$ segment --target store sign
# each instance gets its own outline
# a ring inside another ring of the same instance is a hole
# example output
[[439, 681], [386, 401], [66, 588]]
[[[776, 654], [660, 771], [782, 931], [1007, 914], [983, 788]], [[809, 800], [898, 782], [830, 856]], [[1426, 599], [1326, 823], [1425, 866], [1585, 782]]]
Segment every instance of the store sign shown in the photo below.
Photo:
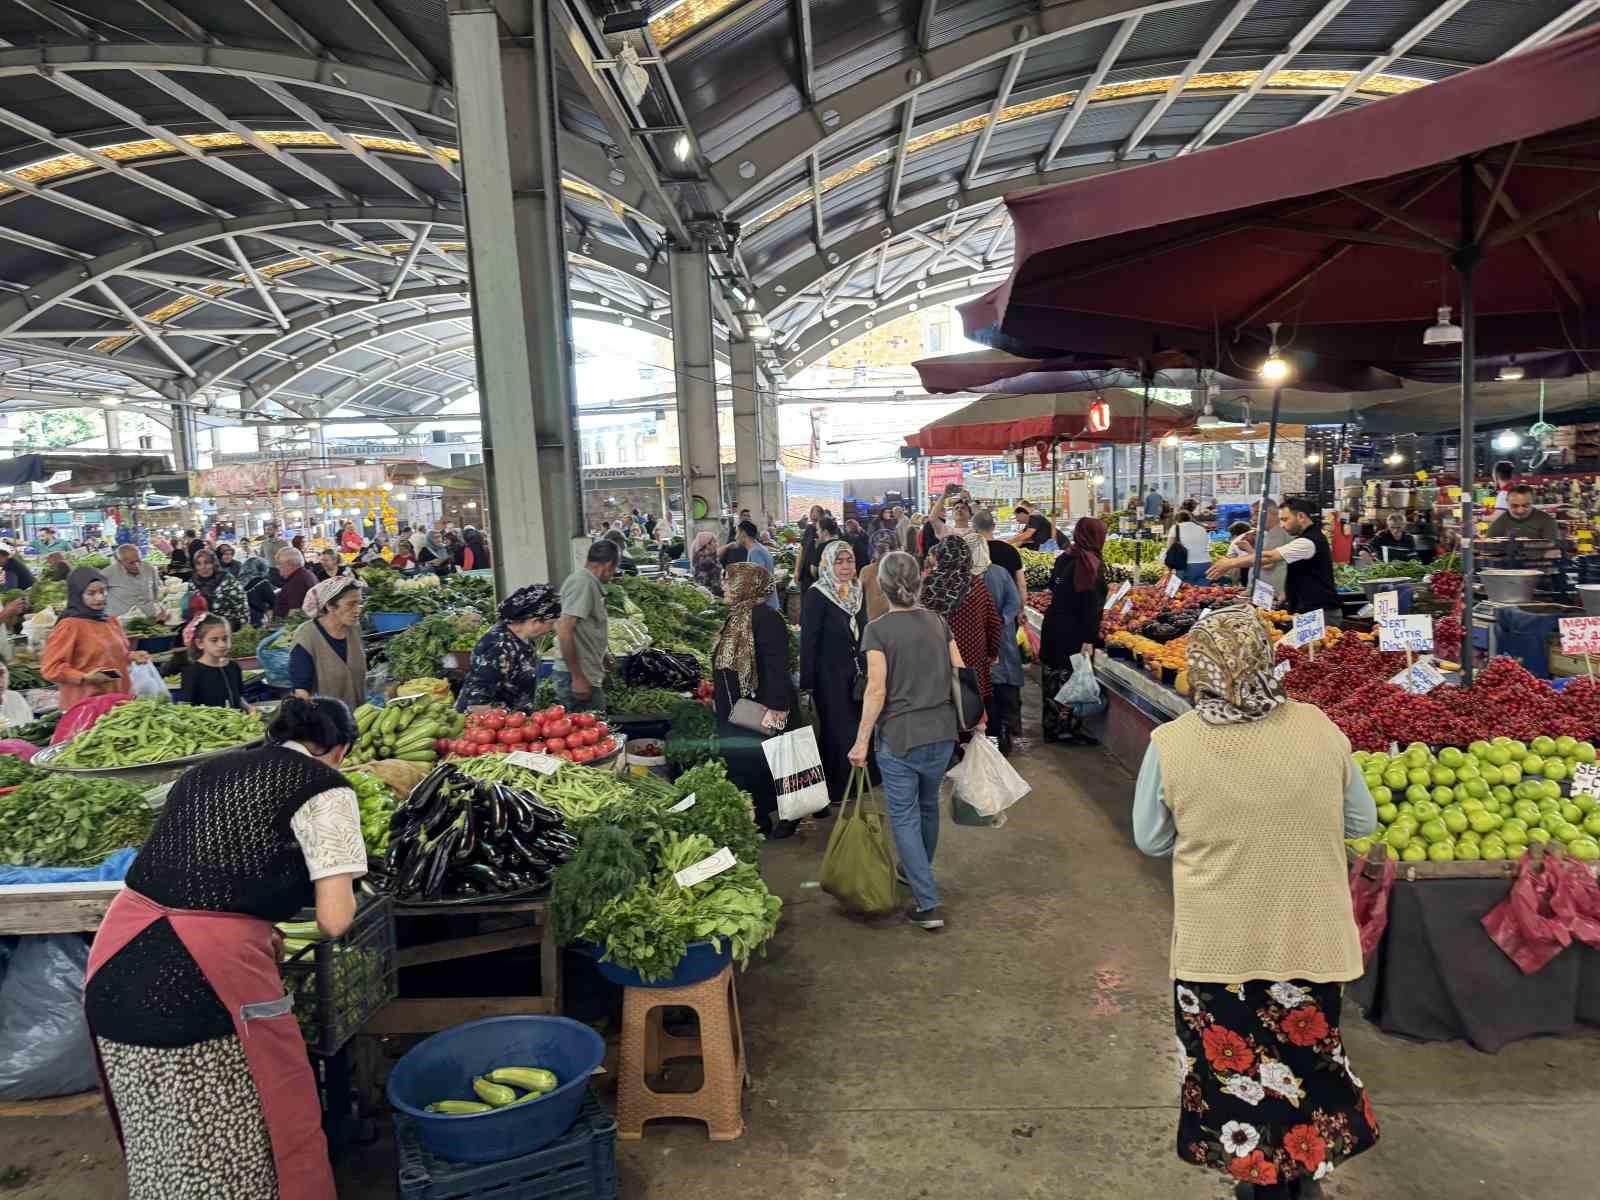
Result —
[[233, 498], [276, 493], [279, 489], [279, 466], [273, 461], [231, 464], [191, 473], [190, 485], [191, 495], [220, 498]]
[[959, 461], [952, 462], [929, 462], [927, 466], [927, 480], [929, 493], [934, 496], [942, 495], [946, 487], [952, 484], [959, 485], [963, 483], [964, 477], [963, 464]]
[[1399, 617], [1399, 592], [1392, 590], [1375, 593], [1373, 599], [1374, 620], [1379, 621]]
[[1111, 421], [1111, 408], [1103, 397], [1097, 397], [1089, 406], [1087, 416], [1087, 423], [1091, 432], [1102, 433], [1110, 429]]
[[1600, 654], [1600, 617], [1585, 616], [1559, 619], [1559, 630], [1562, 654], [1581, 655]]
[[1423, 695], [1446, 682], [1446, 676], [1427, 657], [1414, 663], [1408, 668], [1391, 677], [1390, 682], [1415, 695]]
[[1289, 636], [1292, 640], [1291, 645], [1304, 646], [1312, 642], [1322, 639], [1326, 631], [1324, 610], [1318, 609], [1306, 613], [1294, 615], [1293, 628]]
[[1569, 790], [1571, 795], [1586, 795], [1600, 797], [1600, 764], [1592, 763], [1581, 763], [1574, 766], [1570, 778]]
[[1276, 605], [1275, 591], [1270, 583], [1263, 579], [1258, 579], [1254, 586], [1251, 603], [1257, 608], [1269, 611], [1275, 609]]
[[1214, 494], [1219, 501], [1230, 500], [1241, 500], [1248, 497], [1246, 471], [1218, 471], [1214, 478]]
[[675, 873], [674, 878], [681, 887], [687, 888], [713, 877], [733, 867], [737, 860], [729, 848], [725, 846], [710, 856]]
[[1431, 617], [1426, 615], [1410, 615], [1385, 619], [1378, 623], [1380, 649], [1384, 651], [1401, 651], [1424, 652], [1433, 650], [1433, 622]]

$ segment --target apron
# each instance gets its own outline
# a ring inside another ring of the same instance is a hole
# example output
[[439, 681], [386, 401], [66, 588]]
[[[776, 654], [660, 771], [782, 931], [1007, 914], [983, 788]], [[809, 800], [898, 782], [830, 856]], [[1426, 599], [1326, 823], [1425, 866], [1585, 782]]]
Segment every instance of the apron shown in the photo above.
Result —
[[[85, 981], [152, 923], [165, 916], [231, 1016], [260, 1101], [272, 1148], [280, 1196], [287, 1200], [337, 1200], [315, 1083], [302, 1036], [280, 976], [268, 921], [246, 914], [165, 908], [127, 887], [110, 904], [92, 946]], [[102, 1086], [120, 1141], [122, 1132], [102, 1066]]]

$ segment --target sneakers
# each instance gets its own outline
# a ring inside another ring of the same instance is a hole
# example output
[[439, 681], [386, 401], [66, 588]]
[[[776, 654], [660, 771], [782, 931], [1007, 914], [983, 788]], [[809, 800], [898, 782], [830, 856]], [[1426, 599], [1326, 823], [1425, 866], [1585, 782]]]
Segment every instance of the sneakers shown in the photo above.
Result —
[[1025, 753], [1033, 748], [1035, 744], [1035, 740], [1031, 738], [1018, 735], [1012, 739], [1011, 747], [1012, 753]]
[[924, 910], [914, 909], [907, 909], [906, 918], [912, 923], [928, 931], [935, 931], [943, 928], [945, 923], [940, 909], [936, 907]]

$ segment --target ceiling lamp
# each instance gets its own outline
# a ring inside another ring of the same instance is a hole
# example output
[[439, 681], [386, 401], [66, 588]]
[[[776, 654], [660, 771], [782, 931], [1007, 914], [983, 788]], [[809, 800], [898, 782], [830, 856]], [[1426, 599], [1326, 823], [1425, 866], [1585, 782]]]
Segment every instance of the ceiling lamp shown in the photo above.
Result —
[[1503, 382], [1515, 382], [1522, 381], [1525, 377], [1525, 368], [1512, 362], [1500, 367], [1496, 379]]
[[1166, 435], [1162, 440], [1162, 444], [1170, 448], [1176, 448], [1182, 443], [1178, 433], [1174, 431]]
[[418, 487], [428, 487], [428, 482], [424, 475], [418, 475], [415, 479], [414, 484]]
[[1508, 452], [1517, 450], [1523, 443], [1523, 438], [1513, 430], [1506, 429], [1497, 434], [1493, 440], [1493, 445], [1495, 449]]
[[1289, 377], [1290, 367], [1287, 361], [1282, 357], [1278, 343], [1278, 332], [1281, 322], [1272, 322], [1268, 324], [1271, 331], [1271, 343], [1268, 356], [1259, 370], [1259, 374], [1263, 381], [1274, 386], [1281, 386]]
[[687, 161], [691, 155], [692, 147], [689, 137], [686, 133], [680, 133], [674, 141], [672, 147], [673, 153], [678, 162], [682, 163]]
[[114, 407], [119, 406], [122, 402], [122, 397], [111, 393], [103, 394], [100, 398], [101, 403], [107, 407]]
[[1105, 483], [1105, 476], [1102, 474], [1096, 474], [1092, 479], [1092, 483], [1097, 486]]
[[1396, 449], [1389, 454], [1383, 461], [1390, 466], [1396, 466], [1404, 462], [1406, 456]]
[[1322, 460], [1322, 456], [1316, 452], [1312, 452], [1305, 455], [1304, 460], [1305, 464], [1311, 466], [1315, 466], [1320, 464]]
[[1441, 305], [1437, 311], [1437, 322], [1425, 330], [1422, 341], [1425, 346], [1439, 346], [1460, 344], [1462, 340], [1462, 329], [1451, 321], [1451, 306]]

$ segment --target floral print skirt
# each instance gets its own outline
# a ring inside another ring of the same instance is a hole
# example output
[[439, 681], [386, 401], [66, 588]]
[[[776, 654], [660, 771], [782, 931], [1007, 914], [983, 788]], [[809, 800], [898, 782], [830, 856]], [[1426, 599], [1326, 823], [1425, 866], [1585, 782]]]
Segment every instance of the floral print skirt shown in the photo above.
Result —
[[1341, 997], [1339, 984], [1253, 981], [1235, 984], [1175, 982], [1175, 1020], [1182, 1076], [1177, 1152], [1182, 1160], [1221, 1171], [1235, 1180], [1267, 1188], [1305, 1178], [1323, 1180], [1335, 1165], [1373, 1146], [1380, 1133], [1363, 1086], [1345, 1055], [1339, 1024]]

